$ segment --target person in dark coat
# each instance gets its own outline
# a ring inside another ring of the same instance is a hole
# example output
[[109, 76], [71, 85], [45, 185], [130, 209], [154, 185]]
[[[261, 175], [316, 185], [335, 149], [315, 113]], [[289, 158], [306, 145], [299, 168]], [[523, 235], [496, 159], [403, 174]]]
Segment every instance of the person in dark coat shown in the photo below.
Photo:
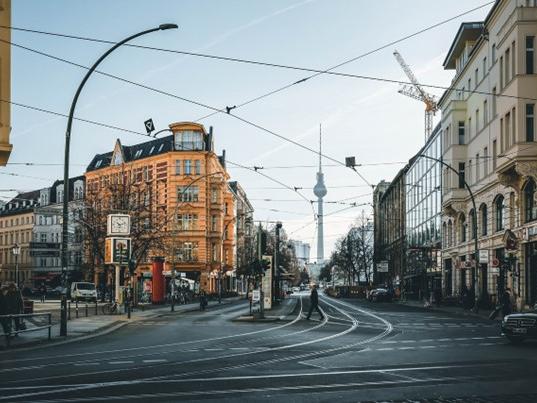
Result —
[[[23, 313], [23, 301], [22, 296], [20, 291], [12, 282], [8, 287], [7, 291], [4, 295], [4, 299], [6, 304], [6, 314], [18, 315]], [[19, 318], [15, 318], [15, 331], [22, 330], [23, 326], [23, 321]]]
[[[0, 315], [6, 315], [8, 314], [7, 310], [7, 300], [5, 295], [7, 291], [7, 288], [0, 288]], [[11, 331], [11, 324], [9, 319], [3, 318], [0, 321], [1, 325], [3, 329], [4, 335], [8, 336]]]
[[510, 292], [506, 291], [503, 293], [502, 302], [502, 314], [504, 317], [512, 313], [512, 308]]
[[308, 321], [314, 309], [319, 313], [321, 320], [323, 320], [324, 316], [318, 305], [318, 296], [317, 287], [318, 286], [314, 285], [311, 292], [310, 297], [310, 306], [308, 314], [306, 318]]
[[47, 289], [46, 291], [46, 287], [44, 283], [41, 283], [41, 286], [39, 287], [40, 297], [42, 299], [40, 299], [42, 303], [45, 302], [46, 295]]

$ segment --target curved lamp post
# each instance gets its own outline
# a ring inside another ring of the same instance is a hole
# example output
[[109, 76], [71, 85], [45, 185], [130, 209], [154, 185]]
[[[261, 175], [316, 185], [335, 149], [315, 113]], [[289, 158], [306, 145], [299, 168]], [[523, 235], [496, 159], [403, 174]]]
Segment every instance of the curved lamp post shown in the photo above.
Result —
[[[91, 66], [79, 85], [74, 97], [70, 108], [65, 139], [63, 198], [62, 227], [62, 245], [61, 249], [62, 267], [62, 284], [65, 288], [68, 260], [67, 252], [68, 242], [68, 212], [69, 190], [69, 161], [70, 141], [72, 124], [74, 112], [80, 94], [89, 77], [95, 70], [100, 63], [111, 53], [116, 49], [134, 38], [157, 31], [179, 28], [176, 24], [161, 24], [160, 26], [134, 34], [117, 43], [108, 50]], [[66, 293], [63, 292], [61, 302], [61, 312], [60, 335], [67, 336], [67, 302]]]
[[[472, 230], [475, 236], [474, 239], [474, 257], [475, 263], [474, 270], [473, 283], [475, 295], [474, 307], [473, 309], [477, 312], [478, 308], [479, 292], [478, 286], [479, 272], [479, 257], [478, 240], [477, 217], [477, 212], [475, 200], [473, 193], [470, 187], [464, 178], [462, 178], [465, 186], [469, 193], [471, 200], [473, 208], [474, 213], [472, 221]], [[450, 165], [439, 159], [421, 154], [420, 157], [435, 161], [446, 167], [452, 171], [460, 178], [460, 173], [456, 170]]]
[[21, 249], [19, 245], [16, 242], [12, 248], [12, 254], [14, 255], [15, 259], [15, 283], [18, 289], [19, 285], [19, 272], [18, 261], [18, 257], [20, 254]]

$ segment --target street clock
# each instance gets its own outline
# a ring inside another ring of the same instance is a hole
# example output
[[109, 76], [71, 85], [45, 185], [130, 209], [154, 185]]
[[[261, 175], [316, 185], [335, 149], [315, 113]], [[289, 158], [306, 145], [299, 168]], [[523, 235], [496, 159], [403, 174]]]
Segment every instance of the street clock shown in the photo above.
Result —
[[109, 214], [107, 222], [107, 232], [108, 236], [114, 236], [119, 235], [126, 236], [130, 235], [130, 226], [131, 228], [130, 216], [126, 214]]

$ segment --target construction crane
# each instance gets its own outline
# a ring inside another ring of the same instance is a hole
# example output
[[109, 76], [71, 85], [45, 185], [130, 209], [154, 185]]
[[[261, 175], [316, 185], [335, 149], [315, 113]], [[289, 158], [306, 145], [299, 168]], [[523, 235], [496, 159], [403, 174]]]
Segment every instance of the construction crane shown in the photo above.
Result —
[[428, 93], [422, 88], [417, 79], [398, 51], [396, 49], [393, 53], [396, 59], [412, 84], [413, 85], [402, 85], [398, 92], [402, 94], [425, 103], [425, 140], [427, 141], [432, 132], [433, 126], [433, 117], [438, 109], [438, 105], [434, 96]]

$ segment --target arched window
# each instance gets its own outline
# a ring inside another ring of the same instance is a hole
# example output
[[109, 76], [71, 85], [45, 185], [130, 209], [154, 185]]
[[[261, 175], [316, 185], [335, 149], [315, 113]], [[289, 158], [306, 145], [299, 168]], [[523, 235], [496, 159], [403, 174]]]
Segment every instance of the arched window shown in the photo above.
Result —
[[503, 217], [504, 213], [504, 198], [502, 195], [498, 195], [500, 196], [497, 196], [494, 202], [495, 212], [495, 229], [496, 231], [500, 231], [504, 229], [504, 221]]
[[447, 235], [448, 237], [447, 230], [447, 224], [444, 222], [442, 226], [442, 236], [443, 244], [444, 248], [449, 246], [448, 240]]
[[460, 242], [466, 242], [466, 222], [464, 214], [461, 214], [459, 218], [459, 224], [460, 238]]
[[481, 236], [486, 236], [488, 232], [488, 215], [487, 208], [486, 204], [482, 203], [480, 207], [481, 230]]
[[530, 179], [525, 185], [523, 189], [524, 193], [524, 200], [525, 222], [537, 220], [537, 204], [535, 201], [535, 190], [536, 186], [534, 180]]
[[476, 219], [477, 219], [475, 210], [472, 209], [469, 214], [470, 220], [471, 230], [470, 228], [471, 234], [471, 239], [475, 239], [477, 235], [476, 233], [477, 225]]

